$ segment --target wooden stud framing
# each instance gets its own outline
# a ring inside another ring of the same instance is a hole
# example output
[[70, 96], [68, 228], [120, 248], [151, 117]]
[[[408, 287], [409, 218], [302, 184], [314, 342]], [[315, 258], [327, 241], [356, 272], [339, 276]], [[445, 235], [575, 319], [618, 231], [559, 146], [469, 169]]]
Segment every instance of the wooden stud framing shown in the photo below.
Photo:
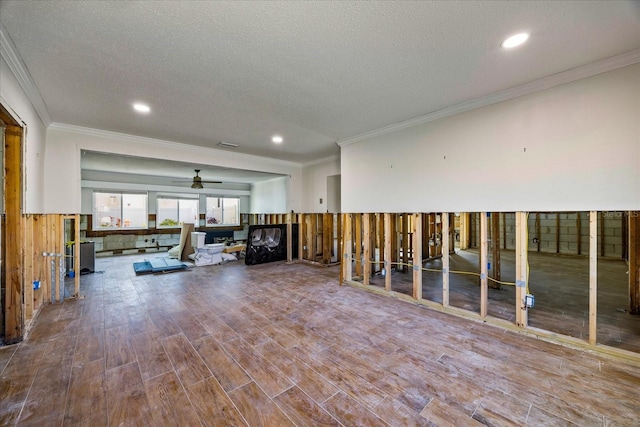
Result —
[[[501, 280], [501, 271], [500, 248], [500, 213], [494, 211], [491, 215], [491, 231], [492, 253], [492, 267], [491, 271], [493, 279], [497, 280]], [[491, 287], [497, 289], [501, 288], [500, 284], [492, 281]]]
[[624, 260], [629, 260], [629, 239], [628, 241], [629, 235], [629, 223], [628, 212], [624, 211], [621, 214], [622, 241], [622, 251], [621, 258]]
[[300, 261], [304, 260], [305, 252], [304, 250], [306, 237], [306, 215], [302, 213], [298, 215], [298, 260]]
[[352, 247], [353, 249], [352, 232], [353, 229], [352, 224], [352, 214], [344, 214], [344, 221], [343, 228], [345, 237], [344, 239], [343, 252], [344, 252], [342, 265], [344, 270], [343, 276], [345, 281], [352, 281]]
[[343, 260], [343, 240], [342, 236], [343, 224], [343, 217], [340, 213], [336, 215], [337, 225], [337, 262], [342, 264]]
[[597, 228], [598, 216], [598, 211], [590, 211], [590, 240], [589, 263], [589, 343], [594, 346], [597, 342], [596, 333], [597, 307], [597, 236], [598, 232]]
[[487, 313], [488, 297], [487, 263], [488, 246], [487, 231], [487, 213], [482, 211], [479, 215], [480, 223], [480, 270], [481, 302], [480, 313], [481, 317], [486, 317]]
[[408, 227], [409, 229], [409, 221], [407, 213], [403, 213], [401, 217], [401, 245], [402, 255], [401, 259], [402, 265], [400, 270], [405, 273], [407, 272], [407, 264], [409, 263], [408, 244], [409, 237], [408, 236], [409, 232]]
[[525, 303], [525, 298], [527, 293], [528, 267], [528, 253], [527, 249], [528, 243], [528, 222], [527, 213], [523, 212], [515, 212], [516, 242], [516, 302], [516, 325], [520, 327], [526, 327], [528, 324], [528, 315]]
[[627, 216], [629, 223], [629, 266], [630, 314], [640, 314], [640, 211], [631, 211]]
[[4, 302], [5, 312], [5, 343], [12, 343], [20, 341], [23, 335], [23, 248], [22, 243], [24, 239], [23, 232], [24, 231], [22, 213], [22, 128], [5, 122], [5, 145], [4, 149], [5, 161], [5, 185], [4, 189], [5, 205], [5, 250], [4, 255], [5, 285], [6, 289]]
[[450, 217], [448, 213], [443, 213], [442, 219], [443, 235], [442, 242], [443, 240], [443, 255], [442, 262], [443, 270], [442, 268], [443, 292], [443, 306], [445, 307], [449, 306], [449, 265], [450, 243], [450, 237], [453, 233], [450, 232]]
[[600, 256], [604, 257], [605, 255], [605, 216], [603, 212], [600, 212], [599, 216], [600, 222]]
[[535, 222], [535, 228], [537, 244], [537, 252], [540, 252], [541, 248], [541, 238], [540, 217], [540, 213], [536, 211]]
[[422, 214], [418, 213], [413, 214], [413, 219], [412, 223], [413, 231], [412, 229], [414, 247], [413, 248], [413, 298], [420, 300], [422, 299]]
[[317, 232], [318, 226], [318, 214], [310, 214], [310, 225], [308, 231], [309, 236], [308, 243], [308, 259], [312, 261], [316, 261], [318, 244]]
[[362, 277], [362, 214], [353, 214], [353, 221], [354, 231], [353, 238], [355, 245], [355, 275], [358, 277]]
[[501, 213], [502, 223], [502, 232], [503, 244], [502, 248], [507, 249], [507, 234], [506, 217], [506, 213]]
[[392, 229], [392, 220], [391, 218], [392, 214], [386, 213], [384, 215], [384, 264], [385, 278], [385, 291], [391, 291], [391, 273], [392, 251], [392, 247], [393, 235], [391, 231]]
[[364, 262], [363, 275], [363, 284], [368, 286], [370, 282], [371, 270], [371, 229], [370, 214], [366, 212], [363, 216], [363, 258]]
[[287, 244], [287, 262], [293, 262], [293, 236], [292, 215], [294, 215], [290, 213], [286, 215]]
[[323, 228], [322, 239], [323, 243], [322, 260], [324, 264], [328, 265], [331, 263], [333, 251], [334, 243], [334, 237], [333, 233], [334, 227], [333, 218], [333, 214], [325, 213], [323, 216], [323, 222], [322, 220]]

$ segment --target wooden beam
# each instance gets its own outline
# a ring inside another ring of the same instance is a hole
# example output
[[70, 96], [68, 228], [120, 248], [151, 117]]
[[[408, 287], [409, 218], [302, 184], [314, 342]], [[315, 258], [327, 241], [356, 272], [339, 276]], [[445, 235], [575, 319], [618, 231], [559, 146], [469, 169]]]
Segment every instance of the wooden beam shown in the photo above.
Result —
[[412, 227], [413, 227], [412, 233], [414, 246], [413, 249], [413, 299], [422, 300], [422, 214], [417, 213], [413, 215]]
[[628, 213], [629, 227], [629, 266], [630, 314], [640, 314], [640, 211], [632, 211]]
[[337, 226], [337, 262], [342, 264], [343, 246], [342, 234], [343, 226], [343, 218], [342, 214], [336, 214]]
[[589, 342], [591, 345], [595, 345], [597, 341], [596, 332], [597, 310], [597, 264], [598, 252], [597, 239], [598, 231], [597, 227], [598, 219], [598, 211], [590, 211], [590, 240], [589, 263]]
[[[80, 257], [78, 252], [78, 256], [74, 257], [74, 269], [75, 273], [74, 282], [74, 295], [76, 298], [79, 297], [80, 285]], [[80, 215], [75, 213], [74, 218], [74, 240], [78, 245], [80, 241]]]
[[287, 262], [292, 262], [293, 258], [292, 247], [293, 249], [292, 222], [292, 214], [290, 213], [286, 215], [286, 220], [287, 242]]
[[487, 212], [480, 212], [479, 216], [480, 222], [480, 280], [481, 290], [480, 313], [481, 317], [487, 317], [488, 295], [487, 265], [488, 251], [487, 230], [488, 226], [487, 221]]
[[22, 201], [22, 128], [5, 123], [4, 171], [5, 223], [5, 249], [4, 253], [5, 289], [5, 343], [9, 344], [22, 341], [24, 316], [23, 311], [23, 251], [22, 242], [24, 238], [23, 234]]
[[442, 213], [442, 223], [443, 235], [442, 239], [443, 243], [442, 271], [443, 283], [443, 306], [449, 306], [449, 267], [450, 241], [450, 237], [452, 234], [450, 231], [450, 217], [448, 213]]
[[515, 212], [515, 227], [516, 239], [515, 243], [516, 255], [516, 317], [516, 325], [520, 327], [527, 327], [528, 323], [528, 313], [525, 303], [525, 299], [527, 292], [527, 284], [528, 276], [527, 272], [528, 266], [528, 253], [527, 249], [528, 243], [528, 217], [526, 212]]
[[370, 282], [371, 270], [371, 227], [370, 214], [366, 212], [363, 216], [363, 258], [364, 262], [363, 275], [363, 284], [368, 286]]
[[322, 241], [323, 241], [322, 258], [323, 264], [329, 265], [331, 262], [333, 246], [333, 214], [324, 213], [322, 222], [323, 226]]
[[392, 215], [388, 213], [384, 213], [384, 259], [385, 283], [385, 291], [391, 291], [391, 270], [393, 238], [392, 229]]
[[623, 260], [629, 260], [629, 229], [628, 231], [629, 221], [628, 214], [625, 210], [621, 214], [622, 238], [622, 252], [621, 256]]
[[599, 216], [600, 222], [600, 256], [604, 257], [605, 255], [605, 216], [603, 212], [600, 212]]
[[354, 230], [353, 238], [355, 245], [355, 275], [358, 277], [362, 277], [362, 218], [362, 214], [353, 214], [353, 218]]
[[377, 272], [381, 271], [384, 267], [384, 263], [386, 255], [385, 246], [385, 238], [384, 240], [385, 232], [385, 227], [384, 214], [376, 214], [377, 220], [377, 245], [380, 263], [377, 265], [376, 270]]
[[300, 261], [304, 260], [305, 252], [304, 248], [306, 239], [306, 215], [302, 213], [298, 215], [298, 260]]
[[536, 211], [535, 222], [535, 228], [537, 244], [537, 252], [540, 252], [541, 248], [541, 240], [540, 219], [540, 213]]
[[310, 217], [311, 222], [309, 230], [309, 242], [308, 249], [309, 259], [316, 262], [318, 247], [318, 214], [311, 214]]
[[[492, 258], [492, 266], [491, 270], [492, 278], [496, 280], [501, 280], [501, 271], [500, 248], [500, 213], [494, 211], [491, 215], [491, 226]], [[494, 282], [492, 282], [491, 287], [497, 289], [501, 289], [501, 284]]]
[[343, 227], [344, 231], [344, 245], [343, 249], [344, 253], [343, 257], [344, 279], [346, 281], [352, 281], [352, 251], [353, 247], [352, 232], [353, 229], [352, 224], [352, 214], [345, 214]]
[[507, 236], [506, 217], [506, 213], [502, 213], [501, 215], [502, 219], [502, 232], [503, 244], [502, 248], [507, 249]]
[[33, 286], [27, 285], [34, 282], [34, 277], [34, 215], [26, 215], [23, 222], [25, 229], [23, 242], [24, 266], [24, 280], [25, 284], [24, 289], [24, 306], [25, 312], [24, 314], [25, 320], [30, 320], [33, 316]]
[[401, 271], [407, 273], [407, 265], [409, 262], [408, 246], [409, 232], [408, 228], [409, 224], [408, 214], [403, 212], [401, 219], [401, 234], [402, 262], [402, 266]]

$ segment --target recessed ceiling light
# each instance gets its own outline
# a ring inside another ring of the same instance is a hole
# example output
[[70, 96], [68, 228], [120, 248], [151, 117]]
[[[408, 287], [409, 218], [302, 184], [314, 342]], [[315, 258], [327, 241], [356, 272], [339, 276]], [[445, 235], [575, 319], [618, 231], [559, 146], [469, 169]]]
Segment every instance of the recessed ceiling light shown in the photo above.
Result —
[[509, 37], [501, 43], [501, 47], [509, 49], [509, 48], [513, 48], [518, 46], [522, 44], [527, 41], [529, 37], [529, 33], [520, 33]]
[[281, 136], [277, 135], [276, 135], [272, 137], [272, 142], [278, 144], [279, 144], [283, 142], [283, 138]]
[[148, 113], [150, 112], [150, 108], [148, 105], [140, 103], [134, 103], [133, 106], [134, 110], [140, 113]]

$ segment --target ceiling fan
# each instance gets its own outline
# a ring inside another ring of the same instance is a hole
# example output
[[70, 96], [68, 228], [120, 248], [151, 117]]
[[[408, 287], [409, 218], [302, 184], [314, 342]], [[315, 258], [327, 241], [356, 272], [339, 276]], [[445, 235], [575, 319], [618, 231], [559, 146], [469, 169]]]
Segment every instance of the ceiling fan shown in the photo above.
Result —
[[[195, 169], [193, 170], [197, 173], [196, 174], [192, 179], [191, 189], [202, 189], [204, 188], [202, 184], [204, 183], [219, 184], [223, 182], [221, 181], [214, 181], [202, 180], [202, 179], [199, 175], [200, 169]], [[183, 182], [181, 181], [175, 181], [178, 182]]]

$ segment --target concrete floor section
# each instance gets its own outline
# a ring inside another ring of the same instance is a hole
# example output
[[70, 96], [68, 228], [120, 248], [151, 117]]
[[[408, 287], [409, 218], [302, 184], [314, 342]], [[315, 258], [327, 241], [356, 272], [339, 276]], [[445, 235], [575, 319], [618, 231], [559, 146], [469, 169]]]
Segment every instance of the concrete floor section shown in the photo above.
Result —
[[[528, 311], [529, 326], [585, 340], [588, 339], [589, 262], [587, 257], [529, 252], [529, 292], [535, 296], [535, 306]], [[598, 258], [598, 288], [597, 343], [609, 346], [640, 353], [640, 316], [629, 314], [628, 266], [624, 260], [611, 258]], [[450, 273], [450, 305], [476, 313], [480, 313], [480, 289], [478, 275]], [[515, 286], [502, 285], [500, 289], [489, 288], [488, 301], [488, 315], [515, 323]], [[450, 256], [450, 270], [479, 273], [478, 251], [474, 250], [458, 250]], [[423, 298], [442, 304], [442, 272], [423, 271]], [[515, 282], [515, 251], [501, 250], [501, 277], [503, 281]], [[412, 295], [413, 278], [411, 273], [394, 272], [392, 274], [392, 291]], [[442, 270], [441, 258], [424, 262], [424, 268]], [[384, 287], [384, 276], [375, 276], [370, 283], [378, 287]]]

